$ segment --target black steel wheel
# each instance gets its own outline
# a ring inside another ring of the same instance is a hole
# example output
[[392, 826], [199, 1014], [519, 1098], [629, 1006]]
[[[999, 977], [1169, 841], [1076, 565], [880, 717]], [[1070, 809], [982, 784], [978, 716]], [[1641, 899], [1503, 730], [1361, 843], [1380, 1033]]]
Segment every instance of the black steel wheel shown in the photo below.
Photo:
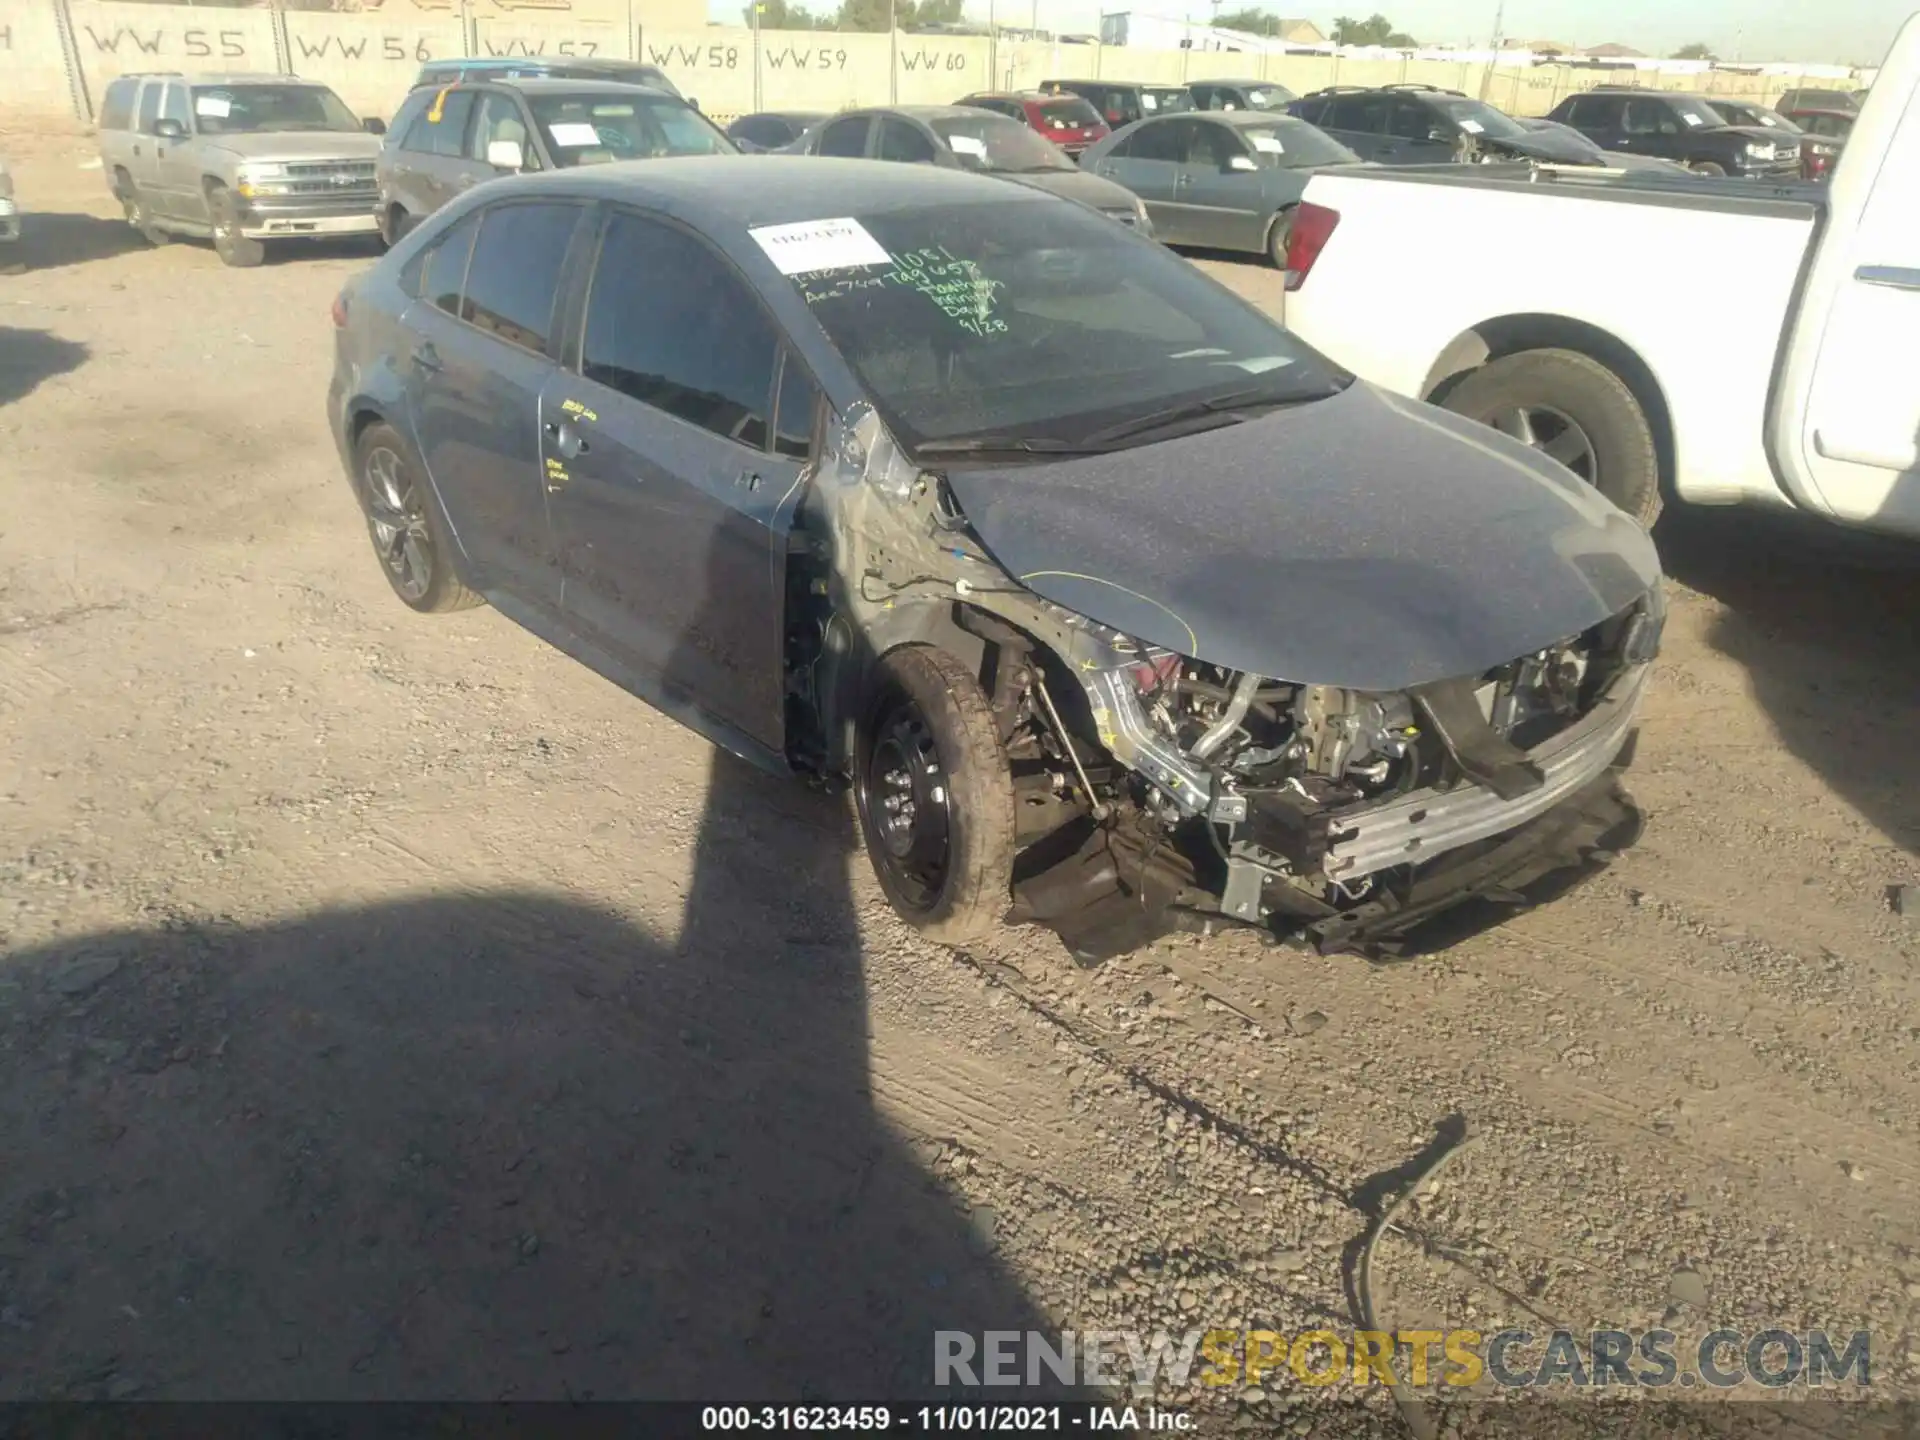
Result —
[[877, 663], [856, 751], [854, 790], [865, 843], [878, 880], [897, 913], [927, 937], [951, 944], [979, 937], [999, 922], [1009, 903], [1015, 841], [1013, 796], [1007, 756], [989, 702], [974, 676], [956, 657], [928, 646], [907, 646], [888, 653]]
[[356, 449], [360, 497], [373, 545], [393, 592], [410, 607], [424, 613], [451, 611], [481, 603], [481, 597], [463, 585], [455, 572], [430, 493], [397, 433], [384, 424], [375, 424], [362, 435]]

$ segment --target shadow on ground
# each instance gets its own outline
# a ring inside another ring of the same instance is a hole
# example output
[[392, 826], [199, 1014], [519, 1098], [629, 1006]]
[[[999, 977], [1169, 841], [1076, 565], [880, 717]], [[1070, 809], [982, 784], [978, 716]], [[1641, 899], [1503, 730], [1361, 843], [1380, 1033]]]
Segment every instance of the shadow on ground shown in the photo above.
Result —
[[88, 346], [61, 338], [48, 331], [0, 327], [0, 406], [11, 404], [27, 396], [45, 380], [77, 369], [89, 356]]
[[718, 758], [686, 925], [677, 944], [566, 899], [541, 894], [449, 895], [313, 915], [262, 928], [164, 927], [91, 936], [0, 961], [0, 1285], [8, 1326], [0, 1399], [134, 1395], [170, 1398], [890, 1398], [929, 1394], [935, 1329], [1019, 1328], [1034, 1322], [1019, 1288], [972, 1237], [964, 1214], [873, 1112], [859, 943], [844, 895], [847, 827], [837, 806]]
[[1698, 509], [1669, 512], [1656, 533], [1663, 560], [1672, 577], [1726, 605], [1709, 633], [1709, 642], [1745, 667], [1757, 698], [1790, 751], [1821, 774], [1836, 791], [1896, 845], [1920, 854], [1920, 765], [1915, 762], [1915, 737], [1920, 735], [1920, 545], [1845, 530], [1800, 516]]
[[12, 254], [0, 255], [0, 259], [23, 263], [30, 273], [92, 263], [151, 246], [123, 220], [78, 213], [42, 213], [29, 210], [22, 216], [22, 234]]

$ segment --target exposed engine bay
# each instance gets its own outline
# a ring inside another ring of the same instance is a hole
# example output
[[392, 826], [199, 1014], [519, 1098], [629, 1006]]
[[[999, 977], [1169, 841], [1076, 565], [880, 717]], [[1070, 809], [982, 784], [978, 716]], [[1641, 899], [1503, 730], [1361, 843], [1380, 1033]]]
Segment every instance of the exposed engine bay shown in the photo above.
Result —
[[942, 477], [912, 466], [869, 413], [840, 430], [817, 508], [800, 519], [789, 602], [805, 619], [790, 630], [790, 659], [799, 765], [835, 773], [854, 765], [866, 674], [875, 658], [902, 644], [929, 644], [964, 657], [991, 706], [1013, 791], [1018, 845], [1010, 878], [1010, 920], [1048, 924], [1085, 963], [1131, 950], [1169, 929], [1242, 924], [1332, 950], [1390, 954], [1408, 929], [1472, 896], [1512, 902], [1532, 880], [1605, 858], [1637, 837], [1640, 819], [1615, 778], [1632, 754], [1632, 727], [1665, 616], [1658, 582], [1628, 586], [1635, 598], [1577, 632], [1472, 673], [1381, 690], [1238, 670], [1094, 619], [1036, 592], [1045, 571], [1017, 580], [994, 552]]

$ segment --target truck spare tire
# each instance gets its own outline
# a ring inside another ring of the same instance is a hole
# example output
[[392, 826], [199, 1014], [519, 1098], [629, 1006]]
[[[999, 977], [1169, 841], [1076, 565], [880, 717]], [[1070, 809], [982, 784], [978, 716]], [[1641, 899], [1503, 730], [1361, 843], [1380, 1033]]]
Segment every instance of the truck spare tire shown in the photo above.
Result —
[[1534, 447], [1571, 470], [1644, 527], [1652, 527], [1662, 505], [1657, 449], [1646, 414], [1628, 386], [1612, 369], [1586, 355], [1562, 348], [1524, 351], [1492, 361], [1457, 384], [1443, 403], [1447, 409], [1495, 428]]

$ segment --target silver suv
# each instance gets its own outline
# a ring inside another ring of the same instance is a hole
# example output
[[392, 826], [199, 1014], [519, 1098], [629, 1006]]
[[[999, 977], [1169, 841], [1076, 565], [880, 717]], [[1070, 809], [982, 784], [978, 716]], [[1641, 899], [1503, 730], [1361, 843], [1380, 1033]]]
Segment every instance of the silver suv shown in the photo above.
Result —
[[221, 260], [232, 266], [254, 266], [263, 260], [267, 240], [376, 234], [374, 169], [384, 125], [378, 120], [361, 121], [327, 86], [285, 75], [217, 74], [187, 76], [172, 72], [124, 75], [110, 83], [103, 96], [98, 126], [102, 168], [130, 223], [156, 245], [175, 235], [210, 237]]

